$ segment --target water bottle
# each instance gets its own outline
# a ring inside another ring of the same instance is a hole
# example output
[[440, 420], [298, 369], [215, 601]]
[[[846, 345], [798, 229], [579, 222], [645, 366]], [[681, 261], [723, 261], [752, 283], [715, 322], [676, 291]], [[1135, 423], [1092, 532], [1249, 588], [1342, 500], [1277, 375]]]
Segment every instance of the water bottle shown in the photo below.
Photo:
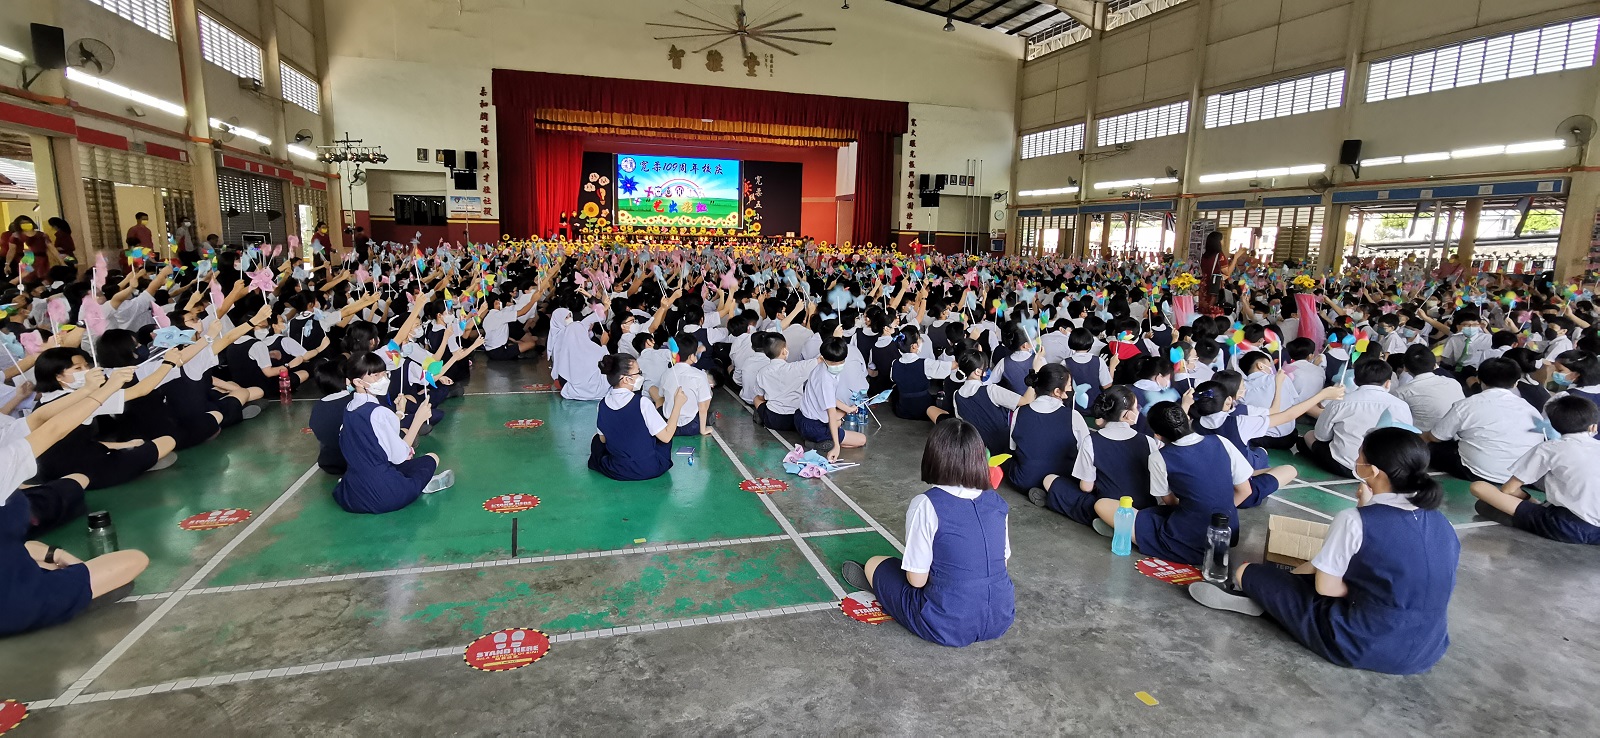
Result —
[[280, 370], [279, 384], [280, 404], [286, 407], [290, 405], [291, 401], [292, 387], [289, 370], [286, 368]]
[[1132, 550], [1132, 536], [1137, 512], [1133, 507], [1133, 501], [1131, 497], [1125, 496], [1120, 499], [1120, 503], [1114, 517], [1114, 532], [1112, 540], [1112, 554], [1120, 556], [1130, 555]]
[[91, 558], [101, 556], [119, 550], [116, 531], [108, 511], [98, 511], [88, 514], [88, 548]]
[[1207, 531], [1206, 552], [1202, 564], [1202, 576], [1208, 582], [1225, 587], [1230, 575], [1229, 559], [1232, 531], [1228, 516], [1224, 513], [1214, 513]]

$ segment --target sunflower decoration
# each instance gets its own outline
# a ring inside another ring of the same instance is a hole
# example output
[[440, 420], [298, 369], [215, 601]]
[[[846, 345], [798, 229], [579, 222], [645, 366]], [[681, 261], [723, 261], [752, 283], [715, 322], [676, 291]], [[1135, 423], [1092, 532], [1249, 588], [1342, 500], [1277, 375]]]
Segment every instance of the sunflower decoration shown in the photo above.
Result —
[[748, 230], [753, 233], [761, 233], [761, 224], [758, 222], [751, 222], [747, 229]]
[[1299, 274], [1292, 281], [1293, 286], [1306, 291], [1312, 291], [1316, 286], [1315, 281], [1309, 276], [1305, 274]]
[[746, 208], [744, 215], [746, 219], [751, 219], [755, 218], [757, 214], [754, 208]]
[[582, 211], [583, 218], [596, 218], [599, 214], [599, 205], [592, 201], [584, 204]]
[[1183, 272], [1170, 280], [1169, 285], [1170, 289], [1180, 294], [1187, 294], [1191, 291], [1199, 284], [1199, 280], [1191, 273], [1187, 272]]

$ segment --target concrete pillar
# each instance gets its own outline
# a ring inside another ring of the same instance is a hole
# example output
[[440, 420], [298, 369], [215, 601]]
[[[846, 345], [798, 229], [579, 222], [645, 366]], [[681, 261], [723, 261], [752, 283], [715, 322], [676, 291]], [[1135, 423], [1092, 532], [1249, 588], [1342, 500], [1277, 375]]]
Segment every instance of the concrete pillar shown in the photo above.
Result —
[[192, 0], [173, 0], [174, 29], [178, 46], [187, 120], [187, 132], [191, 145], [190, 169], [196, 216], [195, 227], [201, 238], [210, 233], [222, 233], [222, 220], [217, 178], [217, 158], [210, 134], [209, 116], [203, 82], [203, 60], [200, 48], [196, 1]]
[[1110, 244], [1112, 227], [1112, 215], [1108, 213], [1102, 215], [1102, 224], [1098, 247], [1092, 255], [1093, 258], [1106, 259], [1110, 248]]
[[[1588, 171], [1577, 171], [1572, 174], [1572, 187], [1568, 198], [1556, 251], [1554, 277], [1557, 284], [1567, 283], [1582, 276], [1586, 270], [1600, 196], [1600, 172]], [[1592, 154], [1586, 158], [1595, 159]]]
[[[1355, 108], [1362, 103], [1368, 67], [1360, 62], [1372, 0], [1355, 0], [1351, 7], [1350, 20], [1346, 28], [1344, 105], [1340, 107], [1336, 141], [1348, 140], [1353, 132]], [[1321, 205], [1324, 209], [1323, 235], [1319, 253], [1318, 266], [1326, 270], [1337, 270], [1343, 250], [1343, 239], [1347, 230], [1348, 206], [1334, 206], [1331, 190], [1322, 195]], [[1346, 167], [1335, 165], [1330, 179], [1337, 185], [1350, 179], [1350, 172]]]
[[1209, 30], [1213, 0], [1197, 0], [1197, 4], [1192, 68], [1193, 76], [1189, 98], [1189, 113], [1185, 154], [1180, 173], [1179, 204], [1174, 216], [1177, 233], [1174, 243], [1174, 261], [1188, 260], [1188, 234], [1195, 216], [1194, 199], [1185, 196], [1191, 193], [1199, 175], [1195, 169], [1204, 128], [1203, 105], [1203, 73], [1206, 66], [1209, 43]]
[[[310, 0], [315, 70], [314, 70], [319, 86], [319, 102], [321, 130], [315, 143], [326, 145], [337, 139], [334, 102], [329, 77], [329, 57], [325, 6], [323, 0]], [[347, 222], [343, 212], [346, 207], [353, 208], [353, 204], [346, 205], [342, 179], [331, 177], [327, 191], [329, 235], [331, 244], [337, 249], [351, 246], [352, 242], [344, 236], [344, 228], [353, 226], [354, 222]], [[329, 165], [321, 165], [326, 171]]]
[[1344, 237], [1348, 229], [1349, 205], [1334, 205], [1331, 192], [1324, 194], [1322, 204], [1325, 215], [1321, 248], [1317, 265], [1321, 270], [1336, 272], [1342, 269], [1340, 258], [1343, 251]]
[[[1096, 120], [1097, 102], [1103, 43], [1103, 32], [1106, 9], [1104, 3], [1096, 3], [1093, 11], [1094, 15], [1088, 50], [1088, 66], [1085, 85], [1084, 104], [1084, 144], [1082, 152], [1088, 152], [1096, 146], [1098, 125]], [[1078, 177], [1080, 190], [1075, 196], [1080, 203], [1089, 199], [1091, 183], [1089, 161], [1080, 152], [1080, 163]]]
[[[78, 261], [82, 264], [93, 264], [93, 259], [90, 250], [96, 247], [114, 249], [119, 246], [107, 244], [92, 244], [93, 238], [87, 225], [89, 219], [81, 170], [78, 140], [74, 138], [49, 138], [53, 174], [58, 194], [58, 212], [74, 229], [74, 236], [79, 252]], [[41, 182], [41, 197], [43, 189]]]
[[285, 105], [280, 66], [281, 61], [276, 20], [277, 12], [276, 0], [258, 0], [258, 14], [260, 18], [261, 39], [263, 51], [263, 90], [272, 97], [272, 124], [267, 134], [272, 140], [270, 147], [274, 158], [284, 161], [290, 160], [287, 148], [289, 142], [285, 114]]
[[1362, 232], [1364, 231], [1365, 217], [1365, 212], [1356, 214], [1356, 228], [1352, 240], [1349, 257], [1352, 259], [1359, 260], [1359, 252]]
[[1474, 251], [1484, 200], [1475, 198], [1467, 200], [1463, 215], [1461, 234], [1458, 244], [1457, 257], [1457, 264], [1463, 269], [1469, 269], [1474, 259]]

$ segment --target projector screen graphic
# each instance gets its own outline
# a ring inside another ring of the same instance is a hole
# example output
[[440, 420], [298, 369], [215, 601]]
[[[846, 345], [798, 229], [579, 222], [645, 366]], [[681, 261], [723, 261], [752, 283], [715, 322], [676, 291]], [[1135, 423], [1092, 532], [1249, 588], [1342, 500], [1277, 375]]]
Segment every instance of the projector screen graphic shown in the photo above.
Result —
[[734, 160], [619, 154], [616, 160], [616, 222], [618, 226], [739, 229], [742, 225], [740, 161]]

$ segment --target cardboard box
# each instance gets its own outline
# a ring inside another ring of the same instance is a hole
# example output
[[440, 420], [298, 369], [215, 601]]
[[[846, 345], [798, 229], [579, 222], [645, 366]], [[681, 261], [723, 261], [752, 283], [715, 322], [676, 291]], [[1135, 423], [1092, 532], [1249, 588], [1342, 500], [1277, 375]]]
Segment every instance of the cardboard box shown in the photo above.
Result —
[[1328, 532], [1329, 525], [1283, 516], [1271, 515], [1269, 519], [1265, 559], [1270, 562], [1298, 566], [1314, 558], [1321, 548]]

